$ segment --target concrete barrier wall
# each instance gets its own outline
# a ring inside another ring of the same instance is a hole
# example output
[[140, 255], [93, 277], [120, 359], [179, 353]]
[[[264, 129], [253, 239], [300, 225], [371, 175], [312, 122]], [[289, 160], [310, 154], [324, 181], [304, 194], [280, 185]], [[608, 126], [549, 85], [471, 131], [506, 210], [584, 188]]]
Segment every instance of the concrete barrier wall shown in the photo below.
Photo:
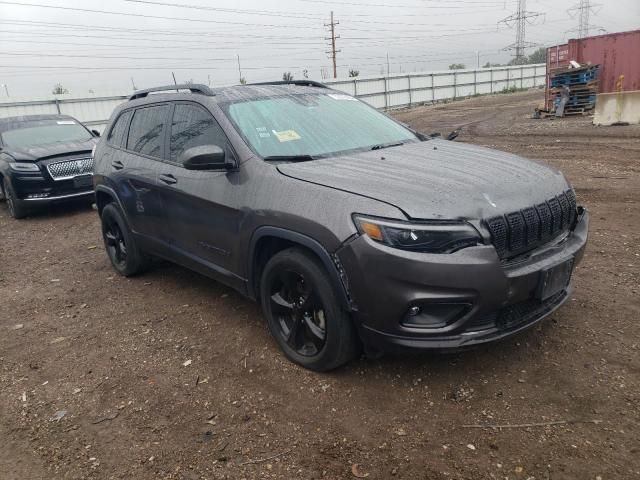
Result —
[[627, 92], [597, 94], [596, 108], [593, 123], [595, 125], [603, 125], [607, 126], [619, 123], [640, 124], [640, 91], [630, 91]]

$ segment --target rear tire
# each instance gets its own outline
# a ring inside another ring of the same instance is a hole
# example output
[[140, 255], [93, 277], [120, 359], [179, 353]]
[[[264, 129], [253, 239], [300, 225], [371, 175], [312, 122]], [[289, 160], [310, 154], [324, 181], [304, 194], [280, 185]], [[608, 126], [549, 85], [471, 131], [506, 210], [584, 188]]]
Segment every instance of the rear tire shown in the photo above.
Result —
[[357, 356], [359, 349], [359, 344], [355, 330], [349, 315], [342, 307], [326, 271], [316, 258], [299, 248], [290, 248], [274, 255], [266, 264], [261, 279], [260, 294], [263, 311], [271, 333], [287, 357], [292, 361], [308, 369], [316, 371], [328, 371], [343, 365]]
[[120, 210], [115, 204], [111, 203], [104, 207], [101, 217], [103, 239], [108, 256], [115, 270], [120, 274], [127, 277], [141, 273], [148, 267], [149, 259], [147, 255], [141, 251]]
[[12, 186], [8, 179], [4, 177], [3, 182], [3, 195], [6, 201], [8, 210], [10, 215], [15, 219], [21, 219], [27, 216], [28, 210], [25, 206], [23, 200], [18, 199]]

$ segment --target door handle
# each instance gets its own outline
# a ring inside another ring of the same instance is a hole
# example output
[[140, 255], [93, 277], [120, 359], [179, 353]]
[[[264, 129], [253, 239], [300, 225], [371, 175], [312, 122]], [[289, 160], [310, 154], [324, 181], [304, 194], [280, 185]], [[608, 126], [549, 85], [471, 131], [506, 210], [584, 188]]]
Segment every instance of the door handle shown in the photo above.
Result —
[[124, 168], [124, 164], [119, 160], [114, 160], [112, 163], [112, 167], [117, 170], [120, 170]]
[[177, 183], [177, 180], [173, 175], [169, 174], [162, 174], [158, 176], [159, 180], [168, 185], [175, 184]]

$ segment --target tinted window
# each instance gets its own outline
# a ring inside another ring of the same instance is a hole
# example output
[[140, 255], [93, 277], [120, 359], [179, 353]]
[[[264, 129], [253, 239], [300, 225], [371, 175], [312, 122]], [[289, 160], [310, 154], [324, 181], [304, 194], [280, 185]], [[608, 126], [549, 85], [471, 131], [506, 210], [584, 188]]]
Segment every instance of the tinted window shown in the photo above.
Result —
[[164, 126], [166, 121], [169, 107], [168, 105], [155, 106], [142, 108], [135, 111], [131, 124], [127, 144], [127, 149], [143, 154], [152, 156], [161, 157], [162, 153], [163, 135]]
[[216, 145], [229, 152], [227, 148], [227, 140], [224, 133], [211, 114], [203, 108], [194, 105], [184, 104], [177, 104], [174, 112], [171, 129], [170, 148], [171, 161], [177, 161], [182, 153], [189, 148], [204, 145]]
[[123, 137], [129, 120], [131, 116], [131, 111], [126, 111], [120, 115], [111, 129], [107, 137], [107, 142], [114, 145], [118, 146], [122, 146]]

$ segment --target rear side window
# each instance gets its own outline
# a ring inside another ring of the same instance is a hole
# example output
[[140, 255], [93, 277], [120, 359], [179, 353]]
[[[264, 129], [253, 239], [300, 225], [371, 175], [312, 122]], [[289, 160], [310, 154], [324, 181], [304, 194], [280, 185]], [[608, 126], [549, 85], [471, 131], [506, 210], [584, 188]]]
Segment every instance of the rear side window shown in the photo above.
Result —
[[176, 104], [171, 125], [170, 148], [170, 155], [171, 161], [177, 162], [181, 154], [186, 150], [193, 147], [205, 145], [217, 145], [230, 154], [226, 137], [223, 131], [211, 114], [202, 107], [191, 104]]
[[134, 114], [129, 131], [127, 143], [127, 149], [139, 153], [151, 156], [162, 157], [163, 133], [168, 114], [169, 105], [160, 105], [137, 109]]
[[123, 139], [129, 120], [131, 116], [131, 111], [126, 111], [120, 115], [114, 124], [109, 133], [107, 137], [107, 141], [108, 143], [118, 147], [122, 146]]

